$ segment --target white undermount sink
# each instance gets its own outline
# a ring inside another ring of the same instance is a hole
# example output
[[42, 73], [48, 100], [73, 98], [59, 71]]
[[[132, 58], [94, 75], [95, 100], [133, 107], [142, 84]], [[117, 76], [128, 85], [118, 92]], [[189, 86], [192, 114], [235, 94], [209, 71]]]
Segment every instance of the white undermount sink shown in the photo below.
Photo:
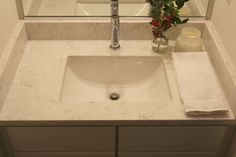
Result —
[[141, 57], [126, 57], [104, 56], [82, 56], [69, 56], [67, 60], [61, 94], [61, 100], [66, 103], [75, 103], [87, 101], [112, 101], [111, 99], [118, 101], [167, 101], [171, 99], [171, 95], [170, 91], [167, 77], [164, 64], [161, 57], [156, 56], [154, 57], [143, 56]]

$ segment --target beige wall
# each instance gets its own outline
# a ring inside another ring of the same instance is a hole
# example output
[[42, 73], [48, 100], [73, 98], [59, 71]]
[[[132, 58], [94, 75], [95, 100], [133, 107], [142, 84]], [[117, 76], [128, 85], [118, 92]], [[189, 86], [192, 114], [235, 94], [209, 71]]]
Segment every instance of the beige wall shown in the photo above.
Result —
[[[236, 67], [236, 0], [231, 0], [231, 5], [227, 4], [226, 0], [215, 0], [215, 4], [214, 8], [213, 15], [212, 19], [219, 34], [234, 64]], [[229, 153], [227, 157], [236, 157], [236, 131], [234, 135], [234, 136]]]
[[1, 0], [0, 9], [0, 55], [1, 55], [10, 37], [14, 28], [15, 27], [18, 20], [17, 10], [16, 7], [15, 0]]
[[229, 6], [226, 2], [226, 0], [215, 0], [215, 4], [214, 8], [213, 15], [212, 19], [223, 42], [225, 46], [235, 65], [236, 67], [236, 19], [236, 0], [231, 0], [231, 4]]

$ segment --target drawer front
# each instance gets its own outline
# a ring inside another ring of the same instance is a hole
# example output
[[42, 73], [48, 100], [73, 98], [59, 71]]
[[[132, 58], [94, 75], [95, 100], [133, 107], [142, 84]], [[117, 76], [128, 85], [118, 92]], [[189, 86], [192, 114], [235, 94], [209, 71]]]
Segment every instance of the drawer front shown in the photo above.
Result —
[[121, 152], [123, 153], [119, 153], [119, 157], [217, 157], [217, 153], [211, 152], [208, 153], [208, 152], [201, 153], [197, 152], [190, 152], [192, 153], [184, 152], [165, 152], [167, 153], [163, 152], [129, 152], [125, 153], [127, 152]]
[[217, 152], [219, 148], [225, 132], [225, 127], [122, 127], [119, 132], [120, 137], [119, 138], [119, 151], [124, 152], [133, 152], [138, 151], [142, 152], [149, 151], [155, 152], [164, 151], [162, 152], [169, 151], [176, 152], [180, 151], [189, 152]]
[[115, 135], [115, 129], [112, 127], [10, 127], [7, 128], [9, 135], [11, 141], [13, 146], [14, 151], [69, 151], [73, 151], [78, 152], [76, 151], [91, 152], [98, 152], [102, 151], [107, 152], [113, 152], [115, 149], [114, 143], [115, 143], [114, 139]]
[[15, 152], [15, 157], [115, 157], [115, 153], [109, 152], [101, 152], [103, 153], [99, 152], [90, 153], [82, 152], [84, 153], [80, 152], [82, 153], [76, 152]]

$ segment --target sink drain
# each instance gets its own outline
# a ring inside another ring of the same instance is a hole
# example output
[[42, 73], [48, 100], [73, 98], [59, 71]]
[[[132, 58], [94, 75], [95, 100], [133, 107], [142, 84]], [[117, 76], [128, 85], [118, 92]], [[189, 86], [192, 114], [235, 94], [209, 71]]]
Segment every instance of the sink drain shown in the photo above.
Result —
[[119, 100], [120, 96], [118, 93], [113, 93], [109, 94], [110, 101], [111, 100], [116, 101], [114, 100]]

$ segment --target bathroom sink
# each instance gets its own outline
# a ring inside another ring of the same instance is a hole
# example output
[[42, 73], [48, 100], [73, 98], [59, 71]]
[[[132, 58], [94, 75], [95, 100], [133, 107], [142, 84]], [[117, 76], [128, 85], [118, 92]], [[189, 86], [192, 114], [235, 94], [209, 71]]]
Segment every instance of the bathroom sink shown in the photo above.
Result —
[[67, 59], [61, 93], [61, 101], [68, 103], [76, 103], [86, 101], [161, 101], [161, 102], [170, 100], [171, 96], [167, 77], [164, 64], [161, 57], [156, 56], [154, 57], [143, 56], [141, 57], [127, 57], [105, 56], [98, 56], [94, 57], [84, 56], [71, 56], [67, 58]]

